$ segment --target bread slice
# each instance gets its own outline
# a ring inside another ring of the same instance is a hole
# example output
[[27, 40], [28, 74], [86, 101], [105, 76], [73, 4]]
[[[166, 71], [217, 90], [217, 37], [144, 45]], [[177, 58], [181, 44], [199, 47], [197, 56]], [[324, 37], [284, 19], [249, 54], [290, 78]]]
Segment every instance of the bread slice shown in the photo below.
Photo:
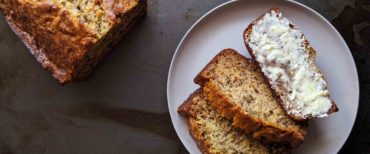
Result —
[[270, 90], [269, 86], [258, 66], [252, 59], [248, 59], [238, 53], [232, 49], [225, 49], [215, 56], [198, 75], [194, 80], [197, 84], [201, 85], [207, 98], [219, 113], [226, 118], [233, 120], [233, 125], [253, 134], [253, 137], [271, 142], [280, 142], [295, 147], [303, 142], [307, 131], [307, 122], [296, 122], [287, 117]]
[[249, 52], [256, 61], [258, 61], [260, 67], [265, 76], [268, 80], [281, 105], [289, 116], [296, 120], [305, 120], [317, 117], [325, 117], [330, 113], [339, 111], [337, 107], [330, 97], [328, 90], [327, 83], [319, 69], [315, 64], [316, 52], [305, 38], [302, 32], [291, 22], [283, 16], [279, 9], [273, 8], [251, 23], [244, 32], [244, 40]]
[[213, 154], [217, 153], [220, 154], [251, 153], [256, 154], [279, 153], [288, 153], [287, 148], [280, 146], [265, 145], [254, 139], [241, 130], [233, 127], [231, 121], [221, 117], [207, 101], [201, 89], [199, 89], [189, 96], [189, 97], [178, 109], [179, 113], [187, 117], [189, 129], [189, 132], [196, 142], [202, 153], [209, 154]]
[[51, 71], [56, 79], [63, 84], [82, 79], [88, 76], [93, 69], [114, 46], [120, 39], [146, 11], [146, 0], [127, 0], [121, 1], [99, 0], [75, 0], [71, 1], [67, 0], [0, 0], [0, 8], [13, 31], [19, 36], [43, 67]]

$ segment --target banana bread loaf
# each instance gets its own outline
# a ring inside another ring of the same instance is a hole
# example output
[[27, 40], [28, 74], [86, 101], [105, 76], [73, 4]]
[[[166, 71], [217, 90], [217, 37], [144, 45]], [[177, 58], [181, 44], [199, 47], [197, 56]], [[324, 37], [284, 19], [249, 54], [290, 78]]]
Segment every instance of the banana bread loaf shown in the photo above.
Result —
[[19, 36], [31, 52], [42, 65], [45, 68], [51, 71], [54, 77], [62, 84], [68, 83], [68, 82], [82, 79], [88, 76], [96, 65], [103, 59], [120, 39], [146, 11], [146, 0], [0, 0], [0, 8], [13, 31]]

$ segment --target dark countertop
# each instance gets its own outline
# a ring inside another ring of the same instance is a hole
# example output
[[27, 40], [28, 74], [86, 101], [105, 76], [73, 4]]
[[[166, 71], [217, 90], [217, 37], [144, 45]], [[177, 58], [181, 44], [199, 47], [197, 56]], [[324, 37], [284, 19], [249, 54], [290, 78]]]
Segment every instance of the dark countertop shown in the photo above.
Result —
[[[181, 38], [195, 21], [212, 8], [227, 0], [201, 0], [149, 0], [148, 14], [121, 42], [112, 54], [107, 57], [90, 78], [84, 81], [61, 86], [55, 81], [47, 71], [42, 69], [23, 44], [9, 28], [1, 14], [0, 17], [0, 122], [0, 153], [8, 154], [15, 153], [159, 153], [187, 153], [174, 131], [167, 108], [166, 89], [167, 73], [172, 56]], [[357, 66], [360, 82], [360, 101], [357, 119], [351, 135], [342, 149], [340, 153], [370, 153], [370, 23], [370, 0], [334, 0], [330, 1], [314, 0], [298, 0], [320, 13], [332, 22], [345, 39], [351, 50]]]

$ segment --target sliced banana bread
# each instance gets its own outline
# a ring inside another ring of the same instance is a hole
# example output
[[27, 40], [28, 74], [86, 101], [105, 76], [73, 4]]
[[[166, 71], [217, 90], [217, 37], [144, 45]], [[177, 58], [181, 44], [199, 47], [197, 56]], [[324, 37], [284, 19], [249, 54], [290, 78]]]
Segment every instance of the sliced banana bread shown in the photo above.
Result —
[[282, 14], [277, 8], [273, 8], [253, 22], [249, 25], [244, 34], [244, 40], [249, 52], [256, 61], [258, 61], [260, 67], [276, 95], [281, 105], [289, 116], [296, 120], [305, 120], [317, 117], [325, 117], [330, 113], [339, 111], [337, 107], [330, 97], [328, 90], [327, 83], [319, 69], [315, 64], [316, 52], [305, 38], [302, 32], [292, 23], [286, 18], [282, 16]]
[[292, 120], [286, 116], [283, 110], [274, 97], [270, 88], [262, 73], [259, 69], [257, 63], [250, 59], [249, 60], [232, 49], [225, 49], [215, 56], [198, 75], [194, 80], [194, 82], [202, 86], [206, 97], [220, 114], [225, 117], [233, 120], [233, 125], [253, 134], [253, 137], [271, 142], [279, 142], [295, 147], [302, 143], [305, 137], [307, 129], [307, 122], [297, 122]]
[[51, 71], [56, 79], [63, 84], [75, 80], [79, 80], [88, 76], [93, 69], [113, 47], [120, 39], [146, 11], [146, 0], [0, 0], [0, 8], [13, 31], [19, 36], [43, 67]]
[[269, 145], [265, 145], [256, 140], [249, 136], [243, 131], [239, 129], [233, 127], [231, 121], [220, 116], [214, 109], [207, 101], [201, 89], [199, 89], [192, 94], [191, 94], [187, 100], [178, 108], [178, 112], [188, 118], [188, 124], [190, 133], [196, 142], [202, 153], [209, 154], [245, 154], [250, 153], [257, 154], [280, 153], [287, 153], [286, 148]]

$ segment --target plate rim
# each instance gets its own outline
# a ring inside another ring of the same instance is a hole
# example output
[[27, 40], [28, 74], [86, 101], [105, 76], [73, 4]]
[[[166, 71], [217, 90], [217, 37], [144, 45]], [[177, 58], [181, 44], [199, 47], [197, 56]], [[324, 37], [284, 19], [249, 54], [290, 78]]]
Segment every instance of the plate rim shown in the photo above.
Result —
[[[189, 28], [180, 41], [172, 57], [168, 73], [167, 80], [166, 92], [167, 98], [167, 104], [169, 111], [171, 121], [177, 135], [184, 147], [189, 151], [190, 147], [189, 146], [184, 144], [184, 140], [181, 136], [180, 138], [179, 131], [180, 131], [176, 126], [175, 128], [174, 118], [172, 115], [177, 113], [176, 111], [172, 111], [171, 108], [174, 104], [169, 102], [172, 102], [169, 95], [170, 91], [170, 82], [172, 75], [175, 60], [177, 59], [179, 53], [179, 49], [183, 46], [183, 42], [188, 38], [189, 34], [193, 32], [194, 28], [200, 24], [207, 16], [221, 8], [236, 2], [241, 1], [239, 0], [231, 0], [226, 2], [222, 3], [208, 11], [203, 15]], [[360, 93], [359, 80], [357, 68], [354, 58], [351, 51], [348, 46], [341, 34], [338, 31], [328, 20], [319, 13], [311, 8], [299, 2], [292, 0], [285, 0], [285, 1], [294, 5], [297, 5], [306, 9], [313, 13], [317, 16], [328, 25], [329, 25], [331, 29], [335, 32], [335, 34], [339, 36], [339, 39], [345, 46], [344, 50], [351, 56], [352, 69], [353, 69], [356, 76], [357, 77], [356, 84], [357, 93], [356, 98], [356, 104], [355, 102], [356, 107], [354, 120], [351, 124], [351, 129], [345, 140], [342, 142], [340, 148], [336, 150], [337, 154], [343, 147], [345, 143], [348, 139], [353, 129], [355, 123], [357, 119], [359, 102]]]

